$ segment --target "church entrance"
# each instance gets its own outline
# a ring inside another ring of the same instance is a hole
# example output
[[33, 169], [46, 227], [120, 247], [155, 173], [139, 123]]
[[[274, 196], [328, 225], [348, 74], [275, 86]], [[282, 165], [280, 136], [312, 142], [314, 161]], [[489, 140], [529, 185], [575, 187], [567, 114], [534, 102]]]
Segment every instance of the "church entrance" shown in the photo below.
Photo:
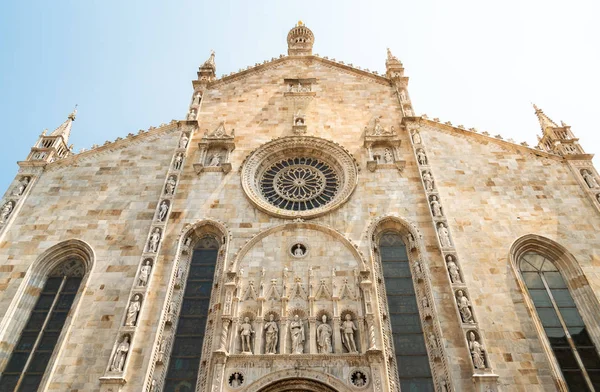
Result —
[[312, 380], [299, 378], [297, 379], [288, 379], [275, 382], [262, 388], [259, 392], [337, 392], [336, 390], [329, 386], [320, 382]]

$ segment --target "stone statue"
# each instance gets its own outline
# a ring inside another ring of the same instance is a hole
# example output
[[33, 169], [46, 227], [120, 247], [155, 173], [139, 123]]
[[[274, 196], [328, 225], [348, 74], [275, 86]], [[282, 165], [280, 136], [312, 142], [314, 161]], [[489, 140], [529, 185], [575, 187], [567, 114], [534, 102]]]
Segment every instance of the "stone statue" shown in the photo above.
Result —
[[161, 238], [160, 228], [155, 228], [154, 232], [151, 234], [148, 247], [150, 252], [155, 253], [157, 252], [159, 243]]
[[130, 347], [129, 340], [129, 336], [124, 336], [122, 342], [118, 346], [116, 350], [110, 367], [110, 371], [119, 372], [123, 371], [124, 366], [127, 355]]
[[597, 181], [593, 175], [588, 170], [584, 170], [582, 173], [582, 175], [589, 188], [596, 188], [600, 187]]
[[476, 337], [473, 331], [469, 331], [469, 347], [473, 360], [474, 366], [476, 369], [480, 369], [485, 368], [484, 348], [476, 339]]
[[274, 315], [270, 313], [269, 317], [269, 321], [265, 324], [264, 328], [265, 332], [265, 354], [276, 354], [276, 349], [278, 340], [278, 336], [279, 330], [277, 324], [274, 320]]
[[10, 215], [13, 209], [13, 202], [11, 201], [7, 201], [9, 202], [5, 203], [0, 212], [0, 223], [2, 223], [6, 221]]
[[159, 391], [156, 389], [158, 388], [157, 381], [154, 379], [153, 378], [150, 388], [150, 392], [155, 392]]
[[346, 314], [345, 319], [341, 326], [341, 329], [343, 333], [343, 342], [349, 353], [358, 353], [354, 337], [354, 333], [357, 329], [356, 325], [352, 320], [350, 314]]
[[332, 267], [332, 277], [336, 277], [337, 273], [337, 269], [334, 265], [334, 267]]
[[169, 305], [167, 311], [166, 321], [164, 321], [168, 324], [172, 324], [173, 321], [175, 317], [176, 310], [176, 305], [174, 301], [171, 301]]
[[183, 158], [183, 154], [181, 153], [179, 153], [175, 158], [174, 166], [175, 170], [180, 170], [182, 166]]
[[13, 192], [13, 195], [16, 196], [21, 196], [28, 185], [30, 180], [29, 181], [29, 177], [23, 177], [25, 178], [21, 179], [19, 183]]
[[140, 268], [140, 272], [138, 278], [138, 286], [141, 287], [145, 287], [148, 281], [151, 271], [152, 266], [150, 265], [150, 261], [146, 260], [142, 267]]
[[250, 323], [249, 317], [245, 317], [243, 322], [240, 327], [240, 332], [242, 347], [242, 353], [252, 354], [251, 339], [252, 336], [255, 332], [252, 327]]
[[440, 388], [441, 392], [449, 392], [447, 382], [445, 378], [442, 378], [440, 382]]
[[293, 319], [290, 323], [290, 332], [292, 343], [292, 354], [302, 354], [304, 349], [305, 335], [303, 322], [299, 318], [298, 314], [296, 314]]
[[200, 92], [198, 92], [194, 95], [193, 104], [194, 105], [199, 105], [200, 101], [200, 100], [202, 96]]
[[215, 153], [214, 155], [213, 153], [211, 160], [209, 164], [210, 167], [218, 167], [220, 164], [220, 159], [221, 161], [220, 155]]
[[460, 276], [459, 270], [457, 265], [456, 264], [452, 255], [448, 255], [447, 258], [447, 266], [452, 283], [460, 283], [462, 282]]
[[427, 164], [427, 159], [426, 155], [423, 150], [424, 149], [419, 149], [417, 153], [418, 164], [425, 165]]
[[180, 288], [182, 284], [182, 279], [183, 271], [182, 267], [179, 267], [176, 272], [175, 279], [175, 286], [176, 288]]
[[433, 177], [432, 176], [430, 172], [426, 171], [423, 174], [423, 180], [425, 185], [426, 191], [430, 192], [433, 191], [434, 187]]
[[383, 129], [379, 122], [379, 118], [376, 118], [375, 120], [374, 135], [380, 135], [383, 133]]
[[[192, 109], [188, 112], [187, 119], [188, 120], [194, 120], [196, 116], [196, 113], [194, 109]], [[179, 147], [182, 148], [184, 147]]]
[[173, 195], [174, 193], [175, 188], [176, 184], [176, 180], [175, 176], [171, 176], [167, 181], [165, 188], [165, 194], [168, 195]]
[[457, 290], [457, 301], [460, 314], [464, 323], [472, 323], [474, 322], [473, 318], [472, 313], [469, 307], [470, 306], [470, 302], [464, 294], [462, 290]]
[[412, 135], [413, 139], [413, 143], [416, 144], [421, 144], [422, 142], [419, 132], [416, 130], [414, 130]]
[[416, 243], [412, 234], [410, 233], [408, 233], [407, 237], [409, 248], [409, 250], [412, 250], [416, 248]]
[[288, 267], [284, 267], [282, 275], [283, 277], [283, 281], [285, 282], [288, 278], [289, 274], [289, 270]]
[[179, 148], [182, 149], [187, 147], [189, 139], [187, 135], [187, 134], [183, 133], [179, 143]]
[[383, 156], [384, 158], [384, 162], [387, 163], [393, 163], [394, 160], [392, 152], [390, 148], [386, 148], [385, 147]]
[[141, 308], [140, 295], [136, 294], [130, 304], [128, 308], [126, 318], [125, 325], [128, 326], [135, 326]]
[[230, 382], [230, 386], [233, 388], [237, 388], [241, 386], [242, 383], [239, 377], [240, 376], [238, 372], [234, 372], [232, 376], [233, 377]]
[[327, 354], [332, 352], [332, 340], [331, 342], [332, 334], [332, 328], [327, 323], [327, 316], [323, 314], [322, 319], [322, 324], [319, 325], [317, 329], [317, 344], [318, 352]]
[[449, 231], [448, 230], [444, 225], [443, 223], [440, 223], [438, 227], [438, 233], [441, 245], [443, 247], [447, 248], [452, 246], [449, 235]]
[[435, 336], [433, 333], [429, 333], [428, 338], [429, 344], [433, 350], [436, 350], [438, 348], [437, 345], [437, 341]]
[[436, 217], [441, 217], [443, 216], [441, 203], [438, 201], [436, 195], [432, 196], [430, 204], [433, 216]]
[[159, 208], [159, 212], [158, 217], [161, 222], [165, 220], [169, 207], [167, 202], [163, 200]]
[[295, 249], [294, 252], [294, 256], [296, 257], [300, 257], [304, 256], [304, 252], [301, 247], [301, 244], [297, 244]]

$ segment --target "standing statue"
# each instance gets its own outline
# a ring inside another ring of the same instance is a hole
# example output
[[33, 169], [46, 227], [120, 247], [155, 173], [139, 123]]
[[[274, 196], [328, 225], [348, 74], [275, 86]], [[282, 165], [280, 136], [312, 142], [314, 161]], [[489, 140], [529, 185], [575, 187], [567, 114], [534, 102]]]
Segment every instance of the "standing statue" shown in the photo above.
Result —
[[213, 155], [209, 164], [210, 167], [216, 167], [220, 165], [220, 161], [221, 159], [220, 155], [215, 153]]
[[350, 314], [346, 314], [345, 319], [341, 326], [341, 329], [343, 333], [343, 342], [349, 353], [358, 353], [354, 337], [354, 333], [357, 329], [356, 325], [352, 320]]
[[130, 304], [128, 308], [126, 317], [125, 326], [135, 326], [141, 308], [140, 295], [136, 294]]
[[299, 318], [298, 314], [296, 314], [293, 319], [290, 323], [290, 332], [292, 343], [292, 354], [302, 354], [304, 349], [305, 335], [303, 322]]
[[179, 148], [182, 149], [187, 147], [189, 139], [187, 135], [187, 134], [183, 133], [179, 143]]
[[414, 130], [412, 136], [414, 145], [415, 144], [421, 144], [422, 142], [419, 132], [416, 130]]
[[392, 152], [390, 148], [386, 148], [385, 147], [383, 156], [384, 158], [384, 162], [387, 163], [393, 163], [394, 160]]
[[[188, 120], [194, 120], [196, 116], [196, 111], [193, 109], [192, 109], [188, 112], [187, 119]], [[179, 147], [182, 148], [184, 147]]]
[[13, 192], [13, 195], [16, 196], [21, 196], [28, 185], [30, 180], [29, 181], [29, 177], [23, 177], [25, 178], [21, 179], [19, 183]]
[[150, 236], [148, 248], [149, 248], [149, 252], [156, 253], [158, 249], [158, 247], [161, 237], [160, 230], [159, 228], [155, 228], [154, 232]]
[[174, 166], [175, 170], [180, 170], [182, 166], [183, 156], [183, 154], [182, 153], [178, 153], [175, 159]]
[[582, 174], [582, 175], [586, 182], [589, 188], [596, 188], [600, 187], [597, 181], [593, 175], [587, 170], [584, 170]]
[[123, 341], [119, 344], [116, 350], [110, 367], [110, 371], [119, 372], [123, 371], [124, 366], [126, 357], [128, 353], [130, 347], [129, 340], [129, 336], [123, 336]]
[[250, 323], [249, 317], [245, 317], [243, 322], [240, 327], [240, 332], [242, 347], [242, 353], [252, 354], [251, 339], [252, 336], [255, 332], [252, 327]]
[[469, 331], [469, 347], [473, 359], [474, 367], [477, 369], [485, 368], [484, 348], [476, 339], [476, 337], [473, 331]]
[[430, 172], [427, 171], [423, 173], [423, 180], [425, 185], [426, 191], [430, 192], [433, 191], [434, 187], [433, 177], [432, 176]]
[[436, 196], [434, 195], [430, 204], [433, 216], [436, 217], [441, 217], [443, 216], [441, 203], [438, 201]]
[[158, 215], [159, 221], [163, 222], [167, 214], [169, 207], [167, 202], [163, 200], [159, 208], [159, 213]]
[[460, 283], [462, 282], [460, 276], [459, 270], [457, 265], [456, 264], [452, 255], [448, 255], [447, 258], [447, 266], [450, 276], [452, 283]]
[[200, 92], [198, 92], [194, 95], [193, 104], [194, 105], [198, 105], [200, 102], [201, 96], [202, 96]]
[[470, 303], [468, 299], [464, 294], [462, 290], [457, 290], [457, 301], [459, 309], [462, 319], [464, 323], [472, 323], [474, 322], [471, 310], [469, 309]]
[[151, 272], [151, 268], [150, 261], [146, 260], [142, 267], [141, 267], [139, 276], [138, 277], [138, 287], [145, 287], [148, 281]]
[[10, 215], [13, 209], [13, 203], [14, 202], [10, 201], [6, 203], [5, 203], [0, 212], [0, 223], [2, 223], [6, 221]]
[[171, 176], [167, 181], [165, 188], [165, 191], [166, 195], [173, 195], [174, 193], [175, 188], [176, 184], [176, 180], [175, 176]]
[[332, 328], [327, 323], [327, 316], [323, 314], [322, 318], [322, 322], [317, 329], [317, 344], [318, 352], [326, 354], [332, 353], [332, 343], [331, 339], [332, 335]]
[[422, 149], [419, 149], [417, 153], [418, 164], [425, 165], [427, 164], [427, 159], [426, 155]]
[[294, 256], [296, 257], [300, 257], [304, 256], [304, 252], [302, 248], [301, 249], [301, 244], [297, 244], [295, 249], [294, 252]]
[[274, 315], [270, 313], [269, 320], [264, 326], [265, 334], [265, 354], [276, 354], [276, 349], [278, 340], [278, 336], [279, 330], [277, 324], [274, 320]]
[[451, 240], [450, 242], [449, 232], [447, 228], [445, 227], [443, 223], [440, 223], [438, 227], [438, 233], [441, 245], [441, 246], [445, 248], [452, 247]]

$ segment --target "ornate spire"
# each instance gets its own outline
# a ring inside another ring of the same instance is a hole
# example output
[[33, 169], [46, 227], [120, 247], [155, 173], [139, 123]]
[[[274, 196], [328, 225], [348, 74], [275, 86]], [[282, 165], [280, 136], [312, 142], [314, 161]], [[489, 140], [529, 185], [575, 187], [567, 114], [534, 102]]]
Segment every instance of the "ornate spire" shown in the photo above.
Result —
[[557, 124], [552, 121], [547, 115], [543, 113], [543, 111], [534, 104], [533, 105], [536, 116], [537, 116], [542, 130], [543, 132], [549, 127], [558, 127]]
[[211, 68], [216, 71], [215, 57], [215, 53], [214, 50], [211, 50], [211, 53], [209, 58], [205, 61], [201, 67], [202, 68]]
[[402, 63], [398, 59], [398, 58], [394, 56], [389, 48], [387, 48], [386, 71], [387, 77], [391, 79], [398, 79], [404, 77], [404, 69]]
[[314, 35], [311, 30], [306, 27], [302, 21], [299, 21], [294, 28], [292, 28], [288, 34], [287, 38], [288, 46], [288, 55], [292, 56], [296, 55], [299, 56], [312, 55], [312, 50], [314, 42]]
[[70, 134], [72, 126], [72, 122], [75, 121], [76, 116], [77, 112], [77, 106], [76, 104], [74, 110], [68, 115], [67, 120], [54, 130], [49, 136], [62, 136], [65, 144], [67, 144]]
[[216, 78], [215, 52], [212, 49], [210, 56], [199, 68], [198, 75], [198, 80], [204, 83], [214, 81]]

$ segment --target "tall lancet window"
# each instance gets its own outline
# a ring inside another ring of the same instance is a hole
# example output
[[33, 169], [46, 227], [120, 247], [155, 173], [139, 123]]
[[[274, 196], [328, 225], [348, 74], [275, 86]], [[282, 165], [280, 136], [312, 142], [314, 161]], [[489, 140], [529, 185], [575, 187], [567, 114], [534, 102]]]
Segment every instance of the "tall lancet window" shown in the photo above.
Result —
[[203, 342], [208, 314], [210, 298], [219, 246], [218, 241], [212, 237], [205, 237], [200, 239], [194, 249], [185, 285], [183, 297], [172, 350], [168, 366], [168, 370], [163, 391], [168, 392], [191, 392], [195, 390], [201, 358]]
[[566, 284], [561, 274], [552, 261], [537, 253], [530, 252], [525, 254], [520, 258], [519, 268], [547, 337], [570, 391], [600, 391], [600, 358]]
[[406, 247], [398, 233], [384, 233], [381, 237], [379, 244], [380, 251], [393, 340], [401, 390], [406, 391], [431, 392], [435, 391], [417, 303], [413, 281]]
[[49, 274], [33, 309], [0, 379], [0, 392], [7, 392], [20, 391], [25, 392], [37, 391], [54, 351], [64, 325], [77, 293], [85, 271], [83, 264], [77, 260], [72, 260], [61, 263]]

